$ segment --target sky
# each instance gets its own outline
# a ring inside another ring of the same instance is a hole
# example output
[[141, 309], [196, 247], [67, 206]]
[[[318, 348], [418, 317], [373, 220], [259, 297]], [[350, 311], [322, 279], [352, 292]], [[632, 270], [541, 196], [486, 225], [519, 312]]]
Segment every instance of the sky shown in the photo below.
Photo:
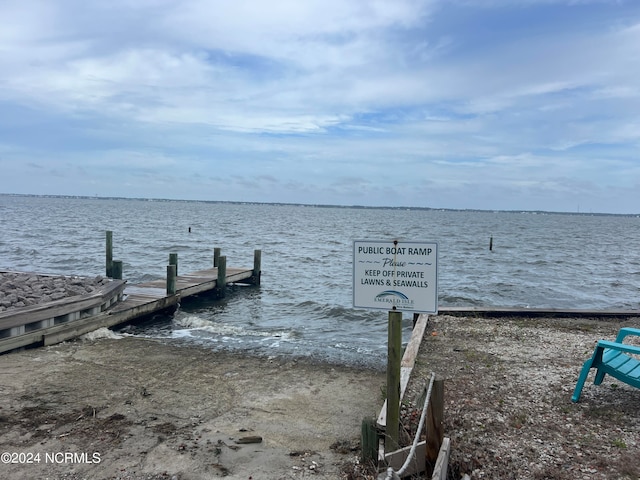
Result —
[[502, 210], [536, 210], [593, 213], [640, 213], [640, 1], [634, 0], [183, 0], [0, 0], [0, 193], [105, 196], [231, 201]]

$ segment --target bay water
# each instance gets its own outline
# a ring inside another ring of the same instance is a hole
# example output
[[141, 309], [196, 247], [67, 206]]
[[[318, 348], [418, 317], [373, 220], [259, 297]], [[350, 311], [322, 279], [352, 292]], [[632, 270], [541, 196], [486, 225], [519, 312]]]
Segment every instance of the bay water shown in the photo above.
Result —
[[[258, 287], [231, 286], [224, 299], [205, 297], [183, 302], [173, 315], [160, 315], [124, 329], [124, 333], [164, 338], [170, 341], [219, 350], [308, 357], [322, 361], [380, 366], [386, 359], [387, 312], [352, 308], [352, 260], [354, 240], [389, 240], [436, 242], [438, 246], [438, 297], [440, 306], [486, 306], [531, 308], [632, 309], [640, 308], [640, 220], [639, 216], [369, 208], [120, 199], [47, 197], [0, 195], [0, 270], [88, 276], [105, 275], [105, 230], [113, 231], [114, 259], [123, 261], [123, 276], [131, 285], [165, 277], [169, 253], [178, 253], [180, 273], [211, 268], [214, 247], [220, 247], [229, 267], [253, 267], [253, 249], [262, 250], [262, 285]], [[405, 314], [405, 330], [408, 336], [412, 314]]]

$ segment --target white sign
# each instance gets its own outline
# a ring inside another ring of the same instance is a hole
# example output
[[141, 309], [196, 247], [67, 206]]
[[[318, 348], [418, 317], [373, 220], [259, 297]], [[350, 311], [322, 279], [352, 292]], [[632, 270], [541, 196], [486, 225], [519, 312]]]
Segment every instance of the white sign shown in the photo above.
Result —
[[437, 314], [437, 243], [394, 241], [355, 240], [354, 244], [353, 257], [353, 307], [358, 308], [365, 308], [408, 311]]

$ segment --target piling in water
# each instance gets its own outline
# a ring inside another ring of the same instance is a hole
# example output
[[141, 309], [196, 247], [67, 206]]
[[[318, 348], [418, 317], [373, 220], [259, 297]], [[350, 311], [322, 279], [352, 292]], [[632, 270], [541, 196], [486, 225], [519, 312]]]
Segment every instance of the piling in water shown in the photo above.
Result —
[[226, 256], [220, 256], [218, 260], [218, 267], [217, 265], [218, 270], [217, 275], [216, 290], [219, 296], [224, 296], [224, 293], [226, 285]]
[[122, 280], [123, 276], [123, 262], [118, 260], [116, 260], [112, 262], [112, 278], [118, 280]]
[[260, 285], [261, 269], [261, 250], [254, 250], [254, 264], [253, 271], [251, 279], [251, 283], [254, 285]]
[[113, 250], [112, 235], [113, 235], [112, 231], [106, 231], [106, 275], [108, 278], [112, 278], [113, 258]]
[[176, 253], [170, 253], [169, 258], [169, 265], [175, 265], [175, 274], [177, 277], [178, 273], [178, 254]]

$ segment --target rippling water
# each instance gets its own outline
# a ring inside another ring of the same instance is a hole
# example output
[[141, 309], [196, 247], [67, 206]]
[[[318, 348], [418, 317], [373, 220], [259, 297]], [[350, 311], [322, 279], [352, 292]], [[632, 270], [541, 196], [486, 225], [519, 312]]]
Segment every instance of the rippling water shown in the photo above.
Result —
[[[385, 240], [395, 239], [438, 242], [439, 302], [441, 306], [504, 306], [606, 309], [639, 309], [640, 296], [640, 218], [629, 216], [602, 216], [491, 212], [342, 208], [162, 201], [20, 197], [0, 195], [0, 269], [83, 275], [104, 274], [105, 230], [113, 230], [114, 259], [123, 261], [124, 278], [133, 284], [164, 277], [169, 253], [178, 252], [180, 273], [211, 267], [214, 247], [220, 247], [230, 266], [252, 267], [254, 249], [262, 249], [262, 287], [233, 287], [224, 300], [201, 299], [183, 304], [173, 317], [160, 317], [130, 329], [133, 334], [170, 337], [182, 342], [197, 343], [209, 348], [309, 356], [349, 363], [383, 364], [386, 353], [386, 312], [352, 309], [352, 241], [358, 239]], [[489, 238], [493, 237], [493, 251], [489, 251]]]

